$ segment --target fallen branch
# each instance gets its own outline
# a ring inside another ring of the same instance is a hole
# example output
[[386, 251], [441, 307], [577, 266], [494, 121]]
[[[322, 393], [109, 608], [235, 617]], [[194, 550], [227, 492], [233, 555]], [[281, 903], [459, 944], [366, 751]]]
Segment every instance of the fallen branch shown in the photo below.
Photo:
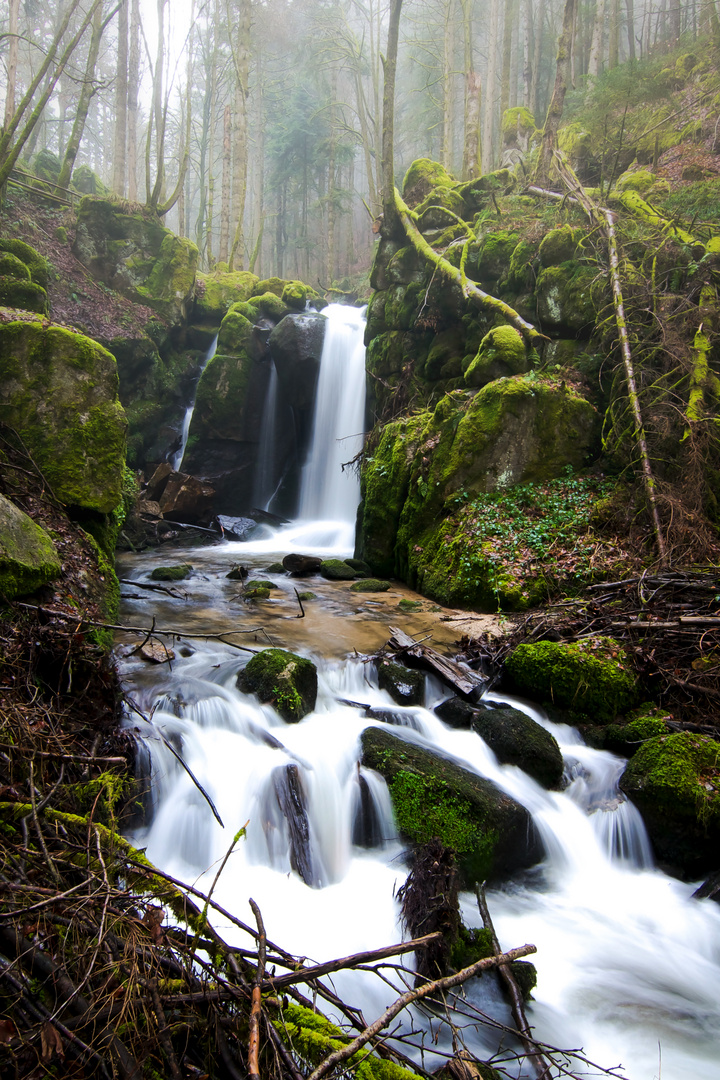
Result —
[[410, 1005], [434, 993], [443, 992], [461, 984], [484, 971], [513, 961], [537, 952], [535, 945], [528, 944], [499, 955], [482, 959], [452, 975], [425, 984], [400, 996], [378, 1019], [347, 1045], [327, 1056], [311, 1073], [307, 1080], [319, 1080], [337, 1065], [351, 1057], [387, 1026], [393, 1018]]
[[410, 952], [425, 947], [431, 942], [443, 936], [439, 931], [409, 941], [386, 947], [350, 955], [341, 959], [333, 960], [311, 967], [303, 968], [284, 975], [270, 977], [263, 985], [263, 989], [276, 991], [295, 982], [304, 982], [331, 973]]
[[261, 1009], [262, 983], [265, 971], [266, 943], [265, 929], [260, 909], [251, 897], [248, 902], [255, 916], [258, 930], [258, 960], [252, 992], [249, 1025], [248, 1056], [248, 1080], [259, 1080], [260, 1076], [259, 1065], [259, 1036]]
[[478, 674], [464, 667], [427, 646], [421, 645], [399, 628], [390, 627], [391, 634], [390, 645], [402, 651], [416, 662], [419, 667], [429, 670], [463, 697], [478, 697], [486, 688], [485, 680]]

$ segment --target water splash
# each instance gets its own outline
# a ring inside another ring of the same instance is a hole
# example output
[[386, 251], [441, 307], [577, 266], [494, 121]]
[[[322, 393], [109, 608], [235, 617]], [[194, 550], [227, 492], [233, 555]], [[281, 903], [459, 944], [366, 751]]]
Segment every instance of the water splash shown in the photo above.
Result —
[[192, 401], [186, 409], [182, 424], [179, 448], [170, 460], [173, 470], [180, 471], [187, 444], [192, 418], [194, 411], [198, 386], [203, 373], [215, 354], [218, 341], [218, 335], [216, 335], [203, 359], [198, 375], [194, 382]]

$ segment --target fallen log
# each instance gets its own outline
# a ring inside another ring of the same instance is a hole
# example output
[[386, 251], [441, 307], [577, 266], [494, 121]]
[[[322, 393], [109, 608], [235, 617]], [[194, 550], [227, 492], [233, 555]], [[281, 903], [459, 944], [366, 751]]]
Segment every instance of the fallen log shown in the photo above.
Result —
[[415, 661], [414, 665], [436, 675], [462, 697], [477, 700], [486, 688], [486, 680], [477, 673], [442, 655], [428, 646], [420, 644], [399, 628], [390, 627], [391, 635], [389, 645], [396, 652], [402, 652], [404, 656]]

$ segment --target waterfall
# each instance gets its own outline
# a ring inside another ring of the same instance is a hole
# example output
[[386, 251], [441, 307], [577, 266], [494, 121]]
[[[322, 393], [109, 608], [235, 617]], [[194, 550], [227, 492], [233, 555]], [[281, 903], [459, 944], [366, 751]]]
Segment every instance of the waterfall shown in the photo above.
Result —
[[[543, 711], [521, 700], [509, 700], [556, 736], [565, 760], [568, 783], [564, 791], [546, 791], [516, 767], [501, 765], [476, 733], [451, 729], [426, 708], [399, 709], [360, 661], [319, 662], [319, 693], [315, 711], [298, 724], [284, 724], [272, 708], [237, 690], [238, 654], [222, 643], [194, 642], [163, 672], [157, 688], [137, 655], [122, 659], [124, 682], [151, 722], [139, 728], [136, 714], [128, 720], [151, 754], [154, 810], [149, 822], [131, 838], [156, 864], [173, 875], [207, 889], [232, 836], [247, 820], [247, 838], [234, 852], [217, 885], [215, 899], [244, 918], [249, 894], [259, 903], [269, 933], [291, 951], [318, 961], [400, 940], [395, 894], [406, 874], [384, 780], [359, 766], [359, 734], [374, 721], [343, 702], [348, 699], [369, 702], [378, 717], [408, 718], [392, 731], [448, 756], [495, 783], [529, 809], [548, 853], [541, 866], [487, 895], [501, 944], [509, 948], [529, 941], [537, 946], [538, 985], [527, 1011], [537, 1036], [555, 1046], [582, 1047], [586, 1058], [606, 1068], [623, 1064], [615, 1075], [633, 1080], [715, 1080], [720, 1026], [720, 906], [689, 899], [693, 888], [655, 870], [642, 821], [616, 787], [623, 762], [611, 754], [586, 747], [575, 730], [549, 722]], [[393, 993], [369, 973], [340, 972], [333, 978], [336, 992], [373, 1018], [387, 1005]], [[221, 830], [199, 791], [158, 736], [158, 730], [175, 747], [214, 802], [226, 826]], [[466, 987], [469, 1002], [508, 1020], [483, 979]], [[486, 1058], [496, 1049], [488, 1032], [465, 1029], [472, 1051]], [[480, 924], [473, 894], [461, 894], [465, 922]], [[433, 1030], [426, 1041], [425, 1068], [441, 1063], [432, 1057]], [[574, 1065], [573, 1075], [596, 1076], [595, 1069]]]
[[328, 320], [321, 357], [310, 449], [302, 474], [299, 513], [300, 518], [307, 521], [332, 521], [354, 523], [359, 497], [359, 479], [353, 467], [343, 470], [342, 466], [353, 459], [363, 447], [365, 399], [365, 352], [363, 341], [365, 322], [363, 313], [355, 308], [338, 304], [331, 304], [322, 311]]
[[194, 410], [198, 385], [204, 371], [215, 354], [219, 335], [216, 335], [203, 359], [192, 389], [192, 400], [186, 409], [181, 430], [180, 444], [179, 448], [170, 460], [173, 470], [180, 470], [187, 444], [191, 422]]

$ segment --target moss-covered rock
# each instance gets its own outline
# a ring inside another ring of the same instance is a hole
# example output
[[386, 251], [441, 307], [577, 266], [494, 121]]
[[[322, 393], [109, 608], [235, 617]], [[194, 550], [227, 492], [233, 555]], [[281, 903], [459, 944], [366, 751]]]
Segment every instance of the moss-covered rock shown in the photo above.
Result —
[[389, 590], [392, 584], [388, 581], [382, 580], [375, 578], [367, 578], [355, 582], [350, 588], [350, 592], [363, 593], [370, 593], [385, 592]]
[[582, 234], [581, 230], [566, 224], [547, 232], [539, 245], [538, 256], [542, 267], [556, 266], [573, 259]]
[[507, 273], [513, 253], [521, 238], [516, 232], [503, 230], [487, 234], [479, 241], [476, 249], [472, 244], [468, 256], [468, 274], [475, 277], [482, 282], [495, 282]]
[[9, 599], [35, 591], [60, 575], [61, 565], [58, 553], [50, 535], [10, 501], [0, 494], [0, 596]]
[[597, 273], [592, 268], [569, 260], [557, 266], [549, 266], [543, 269], [538, 276], [536, 288], [538, 314], [544, 327], [572, 332], [589, 336], [594, 328], [597, 312], [594, 289]]
[[616, 186], [619, 191], [628, 190], [633, 190], [638, 192], [643, 195], [650, 191], [656, 182], [656, 176], [648, 170], [642, 169], [636, 169], [631, 171], [627, 171], [617, 178]]
[[15, 255], [9, 252], [5, 252], [0, 255], [0, 276], [14, 278], [20, 281], [25, 281], [29, 282], [31, 279], [30, 269], [22, 260]]
[[617, 723], [600, 725], [592, 725], [582, 724], [578, 725], [587, 743], [599, 749], [605, 749], [628, 758], [632, 757], [644, 743], [649, 739], [668, 734], [667, 714], [647, 703], [635, 710]]
[[45, 289], [49, 283], [51, 272], [50, 266], [46, 259], [33, 248], [22, 240], [9, 238], [0, 238], [0, 251], [11, 253], [25, 264], [30, 272], [30, 279], [36, 284]]
[[453, 216], [462, 218], [466, 215], [467, 210], [462, 196], [456, 188], [447, 184], [436, 185], [416, 209], [420, 226], [423, 231], [430, 229], [443, 228], [452, 222]]
[[718, 846], [720, 839], [720, 743], [709, 737], [683, 732], [658, 736], [643, 743], [631, 760], [621, 778], [620, 787], [640, 809], [658, 857], [694, 877], [717, 867]]
[[252, 296], [259, 297], [267, 293], [272, 293], [279, 299], [281, 298], [287, 282], [283, 279], [275, 276], [270, 278], [259, 280], [253, 291]]
[[304, 310], [308, 296], [308, 286], [299, 281], [289, 281], [284, 287], [280, 298], [287, 308], [298, 311]]
[[613, 720], [617, 714], [625, 712], [637, 703], [639, 692], [638, 679], [622, 646], [611, 638], [598, 636], [567, 644], [547, 641], [519, 645], [507, 660], [505, 666], [505, 679], [509, 688], [542, 702], [546, 701], [601, 722]]
[[197, 273], [194, 306], [196, 322], [219, 325], [230, 307], [235, 303], [248, 300], [259, 280], [257, 276], [246, 271], [225, 272], [216, 270], [206, 274]]
[[121, 502], [125, 456], [127, 419], [118, 399], [118, 374], [114, 358], [95, 341], [64, 328], [46, 325], [40, 320], [7, 323], [0, 326], [0, 418], [18, 432], [56, 495], [62, 502], [107, 514]]
[[150, 576], [153, 581], [160, 581], [171, 582], [184, 580], [192, 574], [193, 570], [192, 564], [177, 564], [175, 565], [161, 566], [153, 569]]
[[329, 580], [340, 581], [354, 580], [361, 575], [360, 573], [343, 560], [337, 559], [328, 559], [322, 561], [320, 567], [320, 574]]
[[536, 133], [535, 119], [531, 112], [524, 106], [517, 106], [508, 109], [503, 113], [501, 127], [504, 147], [518, 146], [525, 151], [531, 139]]
[[380, 689], [386, 691], [397, 704], [409, 706], [424, 704], [425, 678], [421, 671], [409, 668], [397, 662], [388, 660], [381, 660], [378, 664], [378, 680]]
[[403, 198], [407, 205], [412, 208], [417, 207], [430, 193], [436, 187], [450, 188], [454, 182], [451, 176], [444, 167], [439, 163], [427, 158], [419, 158], [412, 162], [405, 175], [402, 188]]
[[519, 292], [530, 288], [534, 285], [535, 277], [533, 262], [537, 253], [537, 244], [522, 238], [512, 251], [507, 271], [502, 283], [510, 291]]
[[545, 788], [555, 788], [560, 785], [564, 768], [562, 754], [555, 738], [544, 728], [521, 711], [514, 709], [492, 709], [476, 710], [472, 720], [472, 729], [486, 742], [501, 763], [518, 766]]
[[81, 164], [74, 168], [70, 185], [75, 190], [85, 195], [106, 196], [110, 195], [110, 191], [97, 174], [87, 164]]
[[524, 340], [518, 331], [509, 324], [492, 329], [482, 340], [478, 352], [464, 371], [465, 384], [471, 387], [481, 387], [496, 379], [524, 373], [528, 370], [528, 359]]
[[399, 830], [402, 836], [413, 843], [422, 844], [435, 837], [458, 854], [462, 874], [467, 884], [505, 875], [533, 864], [542, 854], [528, 812], [489, 781], [426, 749], [378, 728], [369, 728], [362, 734], [363, 765], [379, 772], [387, 781]]
[[269, 289], [262, 294], [254, 295], [246, 301], [233, 304], [230, 310], [243, 316], [253, 324], [257, 324], [263, 318], [267, 319], [274, 324], [278, 323], [288, 314], [289, 308], [282, 299]]
[[281, 649], [266, 649], [256, 654], [238, 675], [237, 684], [242, 691], [256, 694], [262, 702], [271, 703], [282, 718], [288, 722], [298, 722], [315, 708], [317, 693], [317, 670], [312, 661]]
[[15, 308], [40, 314], [47, 314], [49, 310], [48, 298], [45, 289], [29, 280], [25, 279], [19, 279], [14, 276], [2, 275], [0, 279], [0, 307]]

